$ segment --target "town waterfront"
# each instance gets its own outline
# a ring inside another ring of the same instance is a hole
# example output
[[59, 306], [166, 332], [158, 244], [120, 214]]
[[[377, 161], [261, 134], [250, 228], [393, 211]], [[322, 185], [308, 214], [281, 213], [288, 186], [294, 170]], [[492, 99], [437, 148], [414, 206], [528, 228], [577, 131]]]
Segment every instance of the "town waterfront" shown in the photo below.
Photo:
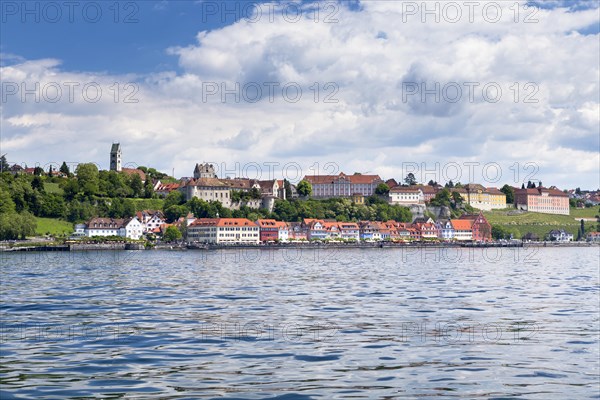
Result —
[[254, 248], [207, 251], [100, 251], [0, 253], [2, 283], [0, 340], [1, 340], [0, 398], [138, 397], [143, 398], [266, 398], [299, 399], [334, 398], [414, 398], [421, 397], [562, 399], [599, 398], [599, 246], [587, 248], [485, 248], [311, 249], [293, 248], [268, 251]]

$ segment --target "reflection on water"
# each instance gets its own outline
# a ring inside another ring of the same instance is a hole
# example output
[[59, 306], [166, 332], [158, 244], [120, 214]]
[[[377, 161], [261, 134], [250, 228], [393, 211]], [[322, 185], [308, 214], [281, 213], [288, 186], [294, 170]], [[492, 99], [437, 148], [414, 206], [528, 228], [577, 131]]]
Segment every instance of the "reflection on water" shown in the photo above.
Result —
[[0, 398], [129, 397], [152, 398], [273, 398], [282, 399], [455, 397], [460, 398], [599, 398], [599, 248], [545, 249], [384, 249], [173, 252], [164, 251], [1, 254]]

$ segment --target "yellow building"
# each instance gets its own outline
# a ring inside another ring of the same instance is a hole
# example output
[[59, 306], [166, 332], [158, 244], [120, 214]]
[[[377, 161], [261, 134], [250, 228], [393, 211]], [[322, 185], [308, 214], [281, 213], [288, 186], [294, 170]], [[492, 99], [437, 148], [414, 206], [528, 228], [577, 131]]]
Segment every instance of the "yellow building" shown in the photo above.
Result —
[[356, 204], [362, 205], [366, 202], [365, 201], [364, 195], [363, 195], [360, 193], [354, 193], [352, 196], [352, 202]]
[[486, 188], [479, 184], [468, 184], [461, 188], [452, 189], [452, 192], [456, 192], [460, 194], [464, 202], [477, 209], [484, 210], [502, 209], [506, 208], [506, 195], [496, 188]]

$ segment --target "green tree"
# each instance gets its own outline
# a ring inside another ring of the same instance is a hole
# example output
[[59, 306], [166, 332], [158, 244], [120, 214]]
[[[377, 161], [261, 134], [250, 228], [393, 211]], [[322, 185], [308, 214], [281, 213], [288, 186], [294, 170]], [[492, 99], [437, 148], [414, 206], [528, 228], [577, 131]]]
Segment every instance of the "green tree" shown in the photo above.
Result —
[[285, 197], [286, 199], [291, 200], [293, 196], [292, 190], [290, 182], [286, 179], [284, 179], [284, 183]]
[[66, 215], [67, 207], [65, 202], [63, 196], [55, 193], [45, 193], [40, 195], [38, 208], [36, 213], [38, 216], [52, 218], [64, 218]]
[[33, 175], [38, 177], [43, 175], [44, 174], [44, 170], [41, 167], [37, 166], [34, 169]]
[[20, 176], [16, 177], [12, 183], [10, 191], [12, 199], [15, 204], [15, 208], [17, 212], [21, 212], [28, 209], [30, 203], [34, 195], [34, 191], [31, 187], [29, 179], [25, 174]]
[[31, 182], [31, 186], [33, 190], [37, 190], [43, 192], [44, 190], [44, 183], [41, 177], [39, 176], [34, 176], [34, 177]]
[[251, 190], [250, 188], [249, 194], [250, 198], [255, 199], [260, 199], [261, 197], [261, 193], [259, 189], [257, 188], [252, 188]]
[[108, 216], [112, 218], [122, 218], [124, 214], [124, 210], [123, 201], [121, 198], [116, 198], [111, 201], [111, 203], [110, 207], [108, 211]]
[[144, 197], [147, 198], [153, 198], [154, 196], [154, 187], [151, 180], [149, 179], [147, 179], [144, 185]]
[[70, 174], [70, 171], [68, 166], [67, 165], [65, 161], [64, 160], [60, 167], [59, 171], [67, 176], [71, 175]]
[[413, 173], [408, 173], [404, 180], [405, 183], [410, 186], [416, 185], [417, 182], [415, 177]]
[[68, 221], [73, 222], [80, 222], [87, 221], [95, 215], [99, 215], [97, 209], [88, 201], [73, 201], [68, 203], [67, 212], [67, 217]]
[[176, 190], [171, 192], [170, 192], [165, 199], [163, 205], [163, 211], [166, 211], [166, 209], [174, 205], [183, 205], [185, 202], [185, 196], [180, 191]]
[[450, 206], [450, 201], [451, 195], [450, 191], [446, 188], [444, 188], [436, 194], [436, 195], [430, 202], [431, 205], [436, 206], [446, 206], [446, 207]]
[[130, 182], [127, 175], [125, 173], [121, 173], [114, 171], [101, 171], [100, 174], [101, 187], [102, 191], [106, 196], [111, 197], [127, 197], [133, 195], [133, 189], [129, 185]]
[[304, 197], [309, 197], [312, 193], [312, 186], [309, 181], [303, 180], [299, 182], [297, 186], [297, 190], [298, 194]]
[[187, 215], [188, 210], [187, 210], [186, 206], [182, 205], [172, 205], [170, 206], [164, 210], [164, 214], [166, 219], [170, 223], [175, 221], [181, 217]]
[[375, 194], [382, 196], [386, 196], [388, 195], [390, 190], [387, 184], [383, 183], [380, 183], [376, 188], [375, 190]]
[[174, 226], [170, 226], [168, 227], [167, 227], [164, 234], [163, 235], [163, 240], [166, 242], [174, 242], [182, 238], [182, 234], [178, 228]]
[[98, 169], [96, 165], [92, 163], [85, 163], [77, 165], [76, 173], [80, 192], [89, 197], [93, 196], [97, 194], [99, 190], [99, 173]]
[[133, 197], [137, 197], [135, 198], [141, 197], [143, 188], [143, 184], [140, 176], [136, 173], [132, 174], [129, 180], [129, 185], [132, 190], [133, 194], [132, 192]]
[[15, 204], [8, 189], [1, 186], [0, 187], [0, 214], [9, 213], [11, 213], [15, 212]]
[[580, 221], [580, 226], [578, 230], [577, 241], [578, 241], [582, 240], [585, 236], [585, 228], [584, 221], [582, 218]]
[[231, 201], [234, 203], [240, 202], [242, 198], [242, 192], [238, 190], [231, 190], [230, 197], [231, 195]]
[[504, 239], [507, 237], [508, 233], [506, 229], [505, 229], [501, 226], [497, 225], [493, 225], [492, 228], [492, 237], [497, 240], [500, 239]]
[[125, 218], [129, 218], [134, 216], [136, 212], [136, 209], [134, 201], [130, 199], [124, 199], [123, 202], [123, 212], [122, 216]]
[[387, 204], [387, 202], [379, 197], [377, 196], [370, 196], [366, 198], [365, 202], [367, 205], [386, 204]]
[[6, 159], [5, 155], [1, 155], [3, 156], [0, 156], [0, 172], [4, 172], [9, 171], [10, 167]]
[[497, 239], [495, 240], [502, 239], [510, 239], [512, 235], [513, 239], [521, 237], [520, 232], [516, 228], [497, 225], [492, 225], [492, 229], [491, 232], [492, 238]]
[[509, 204], [514, 204], [514, 190], [512, 187], [507, 184], [506, 184], [499, 190], [506, 195], [506, 203]]
[[463, 203], [463, 199], [460, 193], [456, 191], [455, 191], [453, 192], [452, 193], [452, 199], [455, 205], [457, 206]]
[[67, 201], [71, 201], [75, 198], [78, 193], [79, 187], [77, 181], [73, 179], [69, 179], [65, 181], [64, 182], [61, 186], [63, 190], [63, 195]]
[[24, 240], [28, 236], [34, 235], [37, 226], [35, 218], [28, 212], [24, 212], [20, 213], [4, 213], [0, 214], [0, 240], [12, 240], [19, 239]]
[[274, 217], [279, 220], [286, 221], [297, 221], [297, 212], [295, 207], [290, 201], [286, 200], [276, 200], [273, 209]]

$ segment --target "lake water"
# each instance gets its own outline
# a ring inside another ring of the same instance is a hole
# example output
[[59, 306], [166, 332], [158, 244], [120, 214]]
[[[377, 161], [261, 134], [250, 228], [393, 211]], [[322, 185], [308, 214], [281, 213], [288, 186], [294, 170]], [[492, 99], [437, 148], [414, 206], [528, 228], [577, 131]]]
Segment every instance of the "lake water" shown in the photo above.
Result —
[[385, 249], [242, 251], [138, 251], [0, 254], [1, 290], [0, 399], [91, 397], [114, 398], [326, 399], [339, 398], [424, 398], [437, 397], [472, 398], [580, 399], [600, 398], [599, 359], [600, 248], [449, 249]]

